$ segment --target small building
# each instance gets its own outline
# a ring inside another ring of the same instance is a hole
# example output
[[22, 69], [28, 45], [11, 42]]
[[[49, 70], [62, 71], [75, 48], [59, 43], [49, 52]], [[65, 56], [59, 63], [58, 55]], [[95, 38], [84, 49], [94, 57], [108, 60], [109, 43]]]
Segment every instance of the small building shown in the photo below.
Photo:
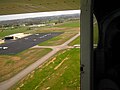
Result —
[[4, 39], [7, 40], [14, 40], [25, 37], [31, 35], [31, 34], [18, 33], [17, 33], [15, 34], [14, 34], [6, 36], [5, 37]]
[[54, 26], [56, 24], [54, 23], [49, 23], [48, 26]]
[[36, 25], [31, 25], [28, 27], [43, 27], [47, 25], [45, 24], [40, 24]]

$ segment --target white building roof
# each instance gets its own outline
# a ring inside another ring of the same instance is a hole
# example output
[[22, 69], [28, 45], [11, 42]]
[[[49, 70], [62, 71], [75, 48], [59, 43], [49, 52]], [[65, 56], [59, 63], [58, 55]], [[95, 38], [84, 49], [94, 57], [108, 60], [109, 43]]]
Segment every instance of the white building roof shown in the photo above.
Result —
[[21, 38], [31, 35], [31, 34], [18, 33], [14, 34], [12, 34], [5, 37], [14, 37]]

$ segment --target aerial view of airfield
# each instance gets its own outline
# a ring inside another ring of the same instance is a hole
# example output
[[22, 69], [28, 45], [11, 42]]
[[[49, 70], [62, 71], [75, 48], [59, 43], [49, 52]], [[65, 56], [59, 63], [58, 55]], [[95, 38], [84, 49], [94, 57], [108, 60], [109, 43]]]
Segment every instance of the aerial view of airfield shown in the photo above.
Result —
[[[53, 90], [79, 90], [80, 88], [80, 10], [76, 13], [68, 14], [57, 15], [42, 17], [28, 18], [22, 19], [4, 20], [0, 21], [0, 90]], [[69, 13], [69, 11], [65, 11], [67, 12]], [[12, 15], [11, 18], [13, 18]]]
[[[43, 2], [39, 3], [34, 3], [33, 0], [22, 0], [15, 3], [13, 3], [12, 2], [17, 0], [11, 0], [10, 4], [6, 1], [10, 1], [10, 0], [1, 0], [0, 3], [0, 90], [80, 90], [80, 10], [78, 10], [79, 7], [79, 3], [75, 2], [80, 0], [68, 0], [69, 2], [65, 0], [61, 0], [61, 5], [59, 5], [58, 0], [53, 0], [53, 2], [45, 3], [46, 0], [40, 0]], [[46, 7], [50, 7], [51, 3], [55, 10], [57, 11], [52, 11], [53, 8], [46, 8], [41, 6], [45, 5]], [[41, 11], [43, 10], [45, 12], [40, 12], [32, 13], [36, 10]], [[95, 29], [97, 29], [97, 24], [95, 22]], [[97, 43], [97, 39], [95, 39], [93, 43]], [[18, 2], [24, 1], [25, 2], [22, 4]], [[35, 4], [39, 4], [39, 7], [35, 6]], [[98, 37], [95, 34], [94, 38]], [[97, 30], [94, 32], [95, 33], [97, 33]], [[33, 2], [32, 4], [28, 2]], [[77, 10], [73, 10], [71, 9], [77, 9]], [[64, 10], [64, 9], [68, 9], [69, 10]], [[60, 11], [57, 10], [62, 10]], [[25, 13], [23, 14], [20, 13]]]

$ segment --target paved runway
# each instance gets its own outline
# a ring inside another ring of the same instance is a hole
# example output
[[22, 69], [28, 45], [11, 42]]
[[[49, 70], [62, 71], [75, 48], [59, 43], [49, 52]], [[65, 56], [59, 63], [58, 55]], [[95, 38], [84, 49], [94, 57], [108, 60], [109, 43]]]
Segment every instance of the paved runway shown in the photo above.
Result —
[[34, 34], [20, 39], [16, 40], [12, 40], [0, 45], [0, 47], [7, 47], [9, 48], [5, 50], [1, 49], [0, 50], [0, 54], [16, 54], [22, 51], [34, 46], [47, 40], [59, 35], [63, 33], [59, 32], [53, 32], [51, 33], [44, 33]]

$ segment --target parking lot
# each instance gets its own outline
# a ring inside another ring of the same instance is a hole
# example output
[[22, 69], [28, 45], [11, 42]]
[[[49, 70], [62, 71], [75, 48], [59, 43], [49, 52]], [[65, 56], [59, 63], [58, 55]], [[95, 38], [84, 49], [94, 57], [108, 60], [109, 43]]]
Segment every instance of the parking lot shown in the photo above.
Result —
[[0, 54], [16, 54], [22, 51], [34, 46], [45, 41], [50, 39], [63, 33], [61, 32], [54, 32], [50, 33], [40, 33], [31, 35], [17, 40], [10, 40], [5, 42], [7, 43], [1, 44], [0, 45]]

